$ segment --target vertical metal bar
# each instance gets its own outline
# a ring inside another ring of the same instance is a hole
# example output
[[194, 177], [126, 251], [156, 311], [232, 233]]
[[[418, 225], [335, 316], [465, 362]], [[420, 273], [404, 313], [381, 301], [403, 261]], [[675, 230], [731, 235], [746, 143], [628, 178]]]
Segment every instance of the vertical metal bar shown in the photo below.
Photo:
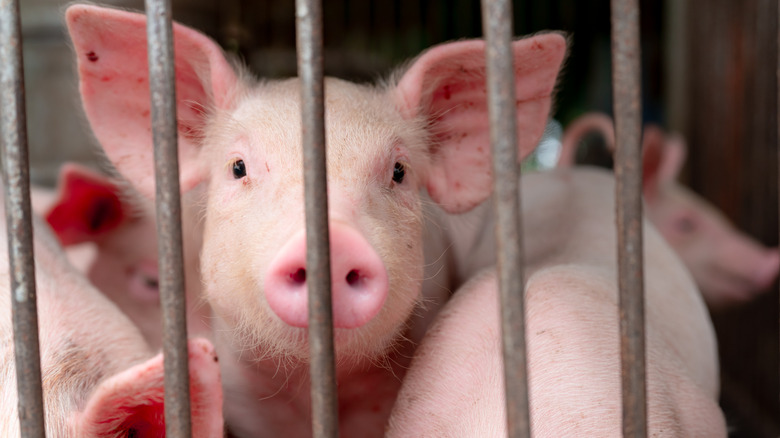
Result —
[[323, 51], [322, 10], [321, 0], [296, 0], [296, 19], [298, 70], [301, 81], [301, 86], [306, 217], [307, 255], [306, 265], [309, 307], [309, 335], [311, 358], [311, 389], [313, 434], [314, 438], [338, 436], [337, 396], [336, 388], [332, 312], [327, 190], [324, 118]]
[[161, 303], [163, 312], [163, 334], [166, 437], [191, 437], [191, 430], [187, 335], [183, 266], [180, 193], [178, 165], [174, 54], [170, 0], [146, 0], [149, 74], [150, 82], [152, 126], [154, 145], [157, 223]]
[[612, 72], [614, 92], [614, 106], [616, 126], [616, 145], [615, 173], [617, 182], [616, 191], [616, 210], [618, 230], [619, 308], [621, 339], [623, 420], [623, 437], [645, 437], [647, 433], [647, 416], [645, 366], [645, 341], [641, 180], [641, 97], [639, 29], [639, 9], [638, 0], [612, 0]]
[[517, 127], [513, 54], [511, 45], [513, 36], [511, 3], [507, 0], [482, 0], [483, 29], [486, 36], [487, 86], [491, 128], [490, 133], [492, 145], [495, 177], [496, 241], [498, 245], [497, 260], [501, 302], [504, 364], [508, 437], [530, 437], [525, 338], [523, 259], [520, 214], [519, 169], [517, 155]]
[[11, 277], [11, 295], [20, 429], [22, 438], [45, 436], [38, 329], [30, 198], [29, 193], [29, 171], [21, 33], [18, 0], [0, 0], [0, 112], [2, 139], [2, 155], [9, 258]]

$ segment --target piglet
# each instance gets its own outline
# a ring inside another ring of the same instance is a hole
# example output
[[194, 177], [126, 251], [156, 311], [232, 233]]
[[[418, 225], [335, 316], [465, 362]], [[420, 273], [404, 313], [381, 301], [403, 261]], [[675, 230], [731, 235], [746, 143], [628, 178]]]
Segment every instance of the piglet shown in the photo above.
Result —
[[[414, 345], [411, 317], [436, 311], [427, 296], [428, 286], [447, 282], [439, 275], [425, 275], [424, 247], [430, 247], [424, 238], [424, 205], [434, 203], [450, 214], [468, 211], [490, 195], [492, 181], [485, 85], [484, 42], [473, 40], [442, 45], [429, 50], [380, 86], [359, 85], [327, 77], [324, 85], [333, 306], [341, 436], [381, 436]], [[254, 436], [261, 430], [271, 436], [309, 436], [311, 427], [308, 366], [306, 249], [304, 227], [299, 80], [258, 81], [232, 67], [215, 43], [196, 31], [174, 23], [180, 174], [184, 202], [199, 207], [202, 242], [200, 272], [204, 296], [213, 312], [212, 327], [224, 377], [225, 415], [231, 432], [238, 437]], [[147, 197], [153, 197], [152, 145], [150, 132], [145, 20], [140, 14], [82, 5], [71, 6], [65, 15], [78, 62], [81, 97], [92, 129], [114, 166]], [[547, 33], [514, 42], [520, 156], [528, 155], [540, 138], [551, 106], [551, 96], [567, 45], [562, 35]]]
[[[85, 244], [93, 247], [89, 261], [79, 263], [80, 267], [91, 282], [123, 311], [139, 328], [150, 346], [156, 350], [162, 346], [162, 316], [158, 285], [158, 266], [155, 212], [148, 209], [129, 185], [120, 179], [112, 178], [75, 163], [66, 163], [61, 167], [56, 196], [43, 209], [46, 220], [63, 245], [71, 259], [79, 257]], [[197, 274], [197, 253], [186, 252], [196, 246], [188, 242], [185, 246], [185, 263], [189, 274], [186, 279], [188, 335], [210, 337], [208, 305], [199, 298], [199, 278]], [[188, 235], [192, 228], [185, 223], [183, 234]]]
[[[614, 177], [599, 169], [575, 168], [532, 173], [522, 177], [522, 211], [526, 260], [525, 302], [531, 430], [534, 437], [609, 437], [621, 435], [620, 341], [617, 302], [617, 250], [614, 209]], [[506, 437], [505, 405], [496, 274], [491, 267], [457, 291], [435, 321], [417, 351], [401, 388], [389, 425], [387, 437]], [[726, 437], [724, 417], [718, 405], [719, 381], [716, 338], [706, 307], [689, 274], [651, 223], [644, 222], [646, 350], [648, 413], [648, 436], [703, 437]]]
[[[674, 134], [665, 134], [661, 128], [655, 125], [645, 125], [643, 139], [643, 191], [647, 216], [676, 251], [691, 272], [710, 309], [717, 310], [753, 299], [773, 284], [780, 270], [780, 253], [777, 248], [768, 248], [734, 227], [716, 208], [681, 184], [677, 180], [685, 161], [687, 147], [682, 137]], [[567, 127], [563, 137], [559, 166], [573, 166], [576, 147], [584, 135], [594, 131], [602, 134], [610, 150], [614, 150], [614, 127], [610, 117], [600, 113], [587, 113], [574, 121]]]
[[[161, 437], [165, 435], [163, 416], [163, 361], [161, 353], [155, 356], [137, 328], [121, 312], [70, 265], [55, 238], [36, 216], [34, 228], [34, 245], [41, 362], [46, 428], [48, 437], [103, 437], [110, 436]], [[213, 345], [205, 339], [191, 339], [189, 343], [189, 364], [194, 437], [223, 437], [222, 398], [219, 369]], [[0, 253], [0, 348], [3, 354], [0, 364], [0, 436], [7, 437], [19, 436], [18, 405], [11, 319], [10, 276], [6, 249]], [[0, 247], [7, 248], [6, 233], [0, 233]], [[5, 227], [5, 215], [0, 202], [0, 226]]]

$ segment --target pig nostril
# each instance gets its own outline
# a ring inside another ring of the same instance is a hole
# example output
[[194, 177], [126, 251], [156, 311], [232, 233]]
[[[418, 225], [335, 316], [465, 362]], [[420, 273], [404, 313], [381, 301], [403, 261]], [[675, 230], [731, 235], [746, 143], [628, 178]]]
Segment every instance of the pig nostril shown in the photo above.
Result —
[[347, 274], [346, 279], [347, 284], [353, 287], [357, 286], [358, 283], [360, 279], [359, 274], [356, 270], [352, 270]]
[[306, 281], [306, 271], [304, 268], [300, 268], [295, 272], [290, 274], [290, 278], [293, 283], [298, 284], [304, 284]]

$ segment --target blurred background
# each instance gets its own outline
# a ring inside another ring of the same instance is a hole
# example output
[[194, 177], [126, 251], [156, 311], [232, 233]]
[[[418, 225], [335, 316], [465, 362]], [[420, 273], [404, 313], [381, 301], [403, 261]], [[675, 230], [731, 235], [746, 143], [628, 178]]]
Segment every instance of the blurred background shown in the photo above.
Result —
[[[767, 0], [669, 0], [641, 2], [643, 119], [682, 133], [689, 143], [689, 156], [682, 181], [722, 210], [740, 228], [769, 246], [778, 245], [777, 99], [778, 2]], [[325, 74], [360, 81], [374, 81], [428, 46], [444, 41], [482, 35], [479, 0], [325, 0]], [[33, 183], [53, 185], [61, 162], [68, 160], [97, 165], [100, 160], [79, 103], [73, 60], [62, 18], [65, 0], [29, 0], [21, 1], [29, 136]], [[771, 290], [751, 303], [713, 314], [720, 345], [723, 406], [735, 437], [776, 437], [780, 435], [778, 297], [776, 283]], [[514, 2], [514, 26], [517, 36], [548, 29], [566, 30], [571, 40], [570, 54], [560, 84], [554, 116], [564, 125], [583, 113], [595, 110], [612, 113], [609, 0], [527, 0]], [[174, 19], [208, 33], [226, 49], [243, 59], [259, 76], [276, 77], [296, 75], [294, 0], [173, 0]], [[596, 140], [580, 153], [585, 160], [611, 164]], [[101, 3], [142, 10], [143, 1], [107, 1]]]

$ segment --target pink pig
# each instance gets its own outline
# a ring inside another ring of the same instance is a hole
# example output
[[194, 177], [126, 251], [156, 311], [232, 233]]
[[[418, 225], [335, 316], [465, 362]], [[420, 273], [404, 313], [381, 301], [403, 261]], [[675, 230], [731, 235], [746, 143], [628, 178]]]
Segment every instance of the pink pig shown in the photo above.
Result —
[[[579, 168], [531, 173], [522, 177], [522, 210], [526, 263], [526, 328], [532, 436], [541, 437], [605, 437], [621, 435], [620, 361], [617, 298], [617, 250], [614, 209], [614, 178], [606, 172], [597, 169]], [[405, 378], [388, 429], [387, 437], [506, 437], [506, 425], [496, 276], [491, 268], [458, 291], [437, 318], [420, 345]], [[718, 405], [719, 380], [716, 341], [707, 310], [688, 272], [651, 224], [644, 223], [648, 436], [726, 437], [724, 417]]]
[[[420, 197], [421, 188], [449, 214], [467, 211], [488, 197], [492, 188], [486, 109], [484, 42], [463, 41], [433, 48], [381, 87], [371, 87], [328, 78], [325, 83], [330, 233], [340, 425], [342, 436], [381, 436], [414, 346], [410, 317], [436, 311], [428, 292], [448, 286], [446, 277], [425, 274], [424, 247], [447, 247], [446, 242], [423, 242], [425, 205], [431, 202]], [[298, 79], [258, 82], [233, 69], [215, 43], [195, 31], [175, 24], [181, 186], [186, 204], [200, 206], [202, 224], [201, 272], [203, 294], [213, 312], [212, 326], [224, 378], [226, 420], [234, 436], [255, 436], [260, 430], [271, 436], [310, 436], [305, 247]], [[78, 60], [84, 106], [94, 132], [116, 168], [146, 196], [153, 197], [152, 145], [150, 131], [145, 22], [142, 15], [78, 4], [67, 9], [67, 20]], [[566, 47], [563, 36], [544, 34], [515, 42], [519, 151], [527, 156], [541, 137], [551, 105], [551, 96]]]
[[[769, 288], [775, 280], [780, 270], [780, 253], [777, 248], [767, 248], [737, 229], [718, 211], [706, 201], [679, 183], [677, 178], [685, 161], [686, 147], [684, 140], [678, 135], [666, 135], [660, 127], [648, 124], [644, 129], [643, 144], [644, 167], [643, 186], [646, 215], [675, 250], [691, 272], [710, 309], [717, 310], [752, 299]], [[614, 127], [610, 117], [600, 113], [589, 113], [577, 119], [568, 126], [564, 134], [559, 166], [573, 166], [576, 147], [583, 136], [589, 132], [595, 131], [602, 134], [610, 150], [614, 150]]]
[[[163, 417], [163, 358], [159, 353], [156, 357], [137, 329], [124, 315], [69, 264], [55, 238], [43, 223], [35, 218], [34, 245], [41, 362], [47, 436], [76, 438], [118, 436], [159, 437], [166, 435]], [[219, 367], [213, 346], [206, 339], [191, 339], [189, 343], [189, 363], [194, 436], [206, 438], [222, 437], [224, 425], [221, 412], [222, 396]], [[0, 256], [0, 349], [4, 353], [0, 363], [0, 437], [20, 436], [11, 319], [10, 275], [8, 269], [7, 251], [3, 249]], [[0, 247], [7, 247], [6, 234], [0, 233]], [[3, 207], [0, 202], [0, 226], [5, 227]]]
[[[80, 261], [78, 265], [93, 284], [110, 299], [138, 326], [148, 343], [156, 350], [162, 346], [162, 313], [159, 300], [156, 225], [153, 212], [147, 210], [129, 185], [74, 163], [67, 163], [61, 168], [57, 194], [42, 209], [47, 221], [61, 242], [68, 250], [69, 259], [80, 258], [81, 253], [73, 254], [71, 248], [92, 244], [95, 248], [88, 260]], [[184, 282], [187, 286], [188, 332], [191, 336], [210, 337], [208, 305], [200, 299], [197, 254], [186, 250], [197, 249], [190, 239], [185, 246], [185, 261], [188, 275]], [[185, 222], [184, 235], [190, 237], [192, 227]]]

